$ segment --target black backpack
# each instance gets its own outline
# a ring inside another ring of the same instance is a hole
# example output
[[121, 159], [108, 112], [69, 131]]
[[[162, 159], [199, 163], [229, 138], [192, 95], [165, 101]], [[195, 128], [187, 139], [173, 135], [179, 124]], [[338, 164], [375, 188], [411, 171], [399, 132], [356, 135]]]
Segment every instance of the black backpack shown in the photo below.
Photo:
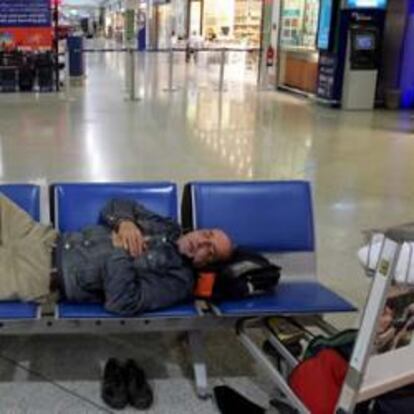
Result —
[[265, 257], [257, 253], [249, 252], [245, 250], [237, 249], [234, 253], [230, 261], [216, 265], [213, 271], [216, 275], [214, 286], [213, 285], [212, 300], [218, 301], [228, 299], [239, 299], [266, 294], [273, 290], [279, 281], [281, 273], [281, 268], [271, 262]]

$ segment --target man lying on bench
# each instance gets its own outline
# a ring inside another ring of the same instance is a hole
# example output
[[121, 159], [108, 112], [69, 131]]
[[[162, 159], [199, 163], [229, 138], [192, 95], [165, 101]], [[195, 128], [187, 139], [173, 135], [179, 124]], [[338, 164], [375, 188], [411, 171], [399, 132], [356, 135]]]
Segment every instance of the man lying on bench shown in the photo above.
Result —
[[130, 315], [173, 305], [191, 296], [195, 278], [194, 269], [217, 261], [229, 259], [234, 248], [230, 239], [223, 231], [217, 229], [196, 231], [185, 234], [177, 223], [154, 213], [137, 203], [127, 200], [111, 200], [101, 212], [101, 225], [92, 226], [77, 232], [58, 234], [51, 228], [38, 223], [6, 197], [0, 196], [0, 300], [12, 299], [41, 301], [50, 298], [51, 293], [58, 292], [61, 299], [77, 302], [102, 302], [107, 310], [124, 315]]

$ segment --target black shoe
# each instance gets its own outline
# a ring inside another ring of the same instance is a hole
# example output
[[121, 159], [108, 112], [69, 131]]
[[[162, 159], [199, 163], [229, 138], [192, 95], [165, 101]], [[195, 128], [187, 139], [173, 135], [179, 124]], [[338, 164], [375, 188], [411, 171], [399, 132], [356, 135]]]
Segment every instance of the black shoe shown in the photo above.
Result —
[[113, 409], [122, 409], [126, 407], [128, 400], [127, 385], [125, 381], [125, 371], [120, 362], [117, 359], [111, 358], [106, 363], [103, 377], [101, 395], [104, 402]]
[[218, 386], [214, 388], [214, 394], [217, 405], [219, 409], [221, 414], [231, 414], [235, 413], [246, 414], [265, 414], [265, 409], [259, 406], [247, 399], [243, 396], [231, 388], [227, 386]]
[[151, 388], [146, 379], [144, 371], [140, 368], [138, 366], [134, 360], [128, 359], [124, 367], [125, 379], [127, 386], [127, 391], [129, 404], [136, 408], [140, 410], [145, 410], [150, 408], [153, 403], [153, 393]]

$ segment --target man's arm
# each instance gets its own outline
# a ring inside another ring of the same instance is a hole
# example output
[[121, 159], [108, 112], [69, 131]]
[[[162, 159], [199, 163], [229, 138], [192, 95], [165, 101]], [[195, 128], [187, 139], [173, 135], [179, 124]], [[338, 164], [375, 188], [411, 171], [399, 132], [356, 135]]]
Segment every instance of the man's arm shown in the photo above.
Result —
[[132, 258], [122, 249], [115, 249], [111, 256], [107, 260], [104, 271], [104, 278], [105, 307], [108, 311], [126, 315], [131, 315], [140, 312], [142, 308], [142, 303], [141, 292], [135, 270], [133, 264]]
[[193, 277], [191, 269], [183, 267], [175, 267], [168, 269], [159, 269], [162, 274], [154, 271], [141, 272], [138, 274], [133, 264], [133, 260], [121, 249], [115, 249], [114, 253], [107, 259], [103, 274], [105, 297], [105, 308], [109, 311], [124, 315], [133, 315], [142, 312], [161, 308], [171, 306], [180, 301], [185, 299], [191, 295]]
[[112, 199], [104, 208], [101, 213], [102, 221], [113, 230], [118, 230], [119, 224], [123, 221], [133, 221], [145, 235], [149, 235], [164, 234], [172, 238], [177, 238], [181, 232], [180, 226], [174, 221], [168, 218], [163, 217], [147, 209], [142, 205], [132, 200], [120, 199]]

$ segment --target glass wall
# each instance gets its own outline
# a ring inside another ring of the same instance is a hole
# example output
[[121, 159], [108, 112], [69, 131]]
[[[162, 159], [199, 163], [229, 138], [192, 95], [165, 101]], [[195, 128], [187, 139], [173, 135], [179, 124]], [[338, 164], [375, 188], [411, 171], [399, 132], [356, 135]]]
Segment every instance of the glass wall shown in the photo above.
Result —
[[190, 14], [190, 35], [194, 33], [198, 34], [196, 35], [201, 35], [200, 30], [201, 32], [201, 1], [191, 1], [190, 6], [191, 7]]
[[314, 94], [316, 90], [319, 54], [317, 48], [317, 36], [320, 2], [320, 0], [284, 0], [282, 4], [280, 21], [281, 20], [279, 64], [279, 86], [293, 89], [304, 92], [307, 94]]
[[233, 35], [233, 30], [235, 14], [235, 0], [223, 0], [219, 1], [213, 0], [204, 0], [204, 35], [210, 37], [228, 37]]

